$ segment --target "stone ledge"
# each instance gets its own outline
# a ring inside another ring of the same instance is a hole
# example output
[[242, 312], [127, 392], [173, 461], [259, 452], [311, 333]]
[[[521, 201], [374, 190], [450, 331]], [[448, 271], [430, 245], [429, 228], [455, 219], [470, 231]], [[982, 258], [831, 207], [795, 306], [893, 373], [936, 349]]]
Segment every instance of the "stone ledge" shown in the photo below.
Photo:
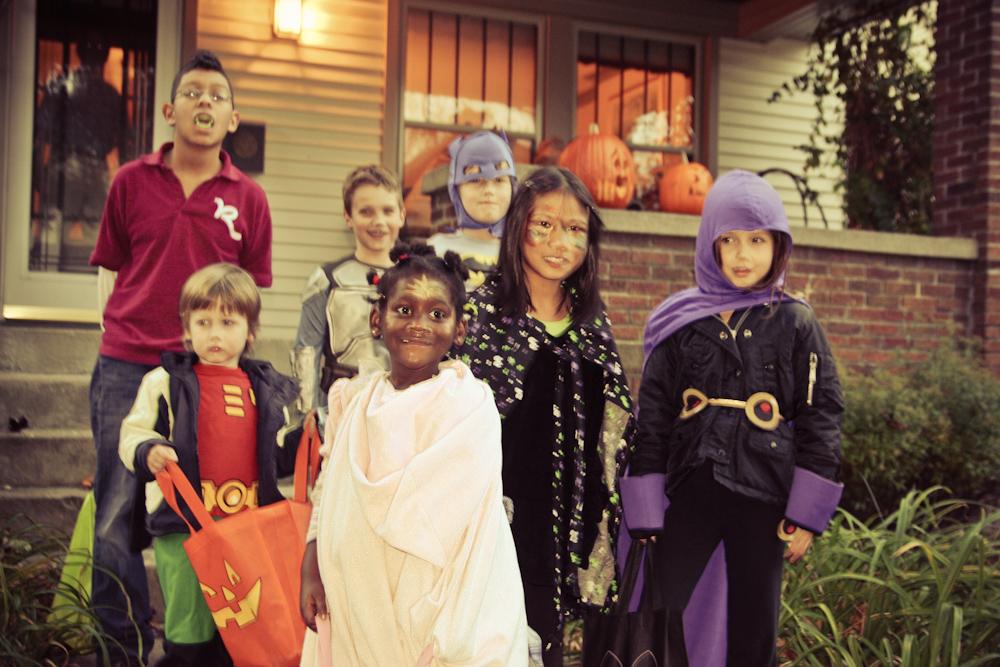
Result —
[[[978, 258], [978, 247], [974, 240], [965, 238], [854, 230], [832, 230], [796, 227], [792, 229], [796, 247], [809, 247], [877, 254], [898, 255], [974, 261]], [[617, 233], [696, 238], [699, 221], [699, 216], [649, 211], [632, 211], [616, 209], [601, 209], [601, 215], [606, 225], [606, 231]]]
[[[796, 246], [876, 254], [896, 255], [973, 261], [978, 258], [978, 247], [974, 240], [960, 237], [924, 235], [856, 230], [836, 230], [796, 227], [793, 231]], [[636, 211], [617, 209], [600, 209], [607, 231], [618, 233], [642, 234], [696, 239], [699, 216], [653, 211]], [[425, 174], [421, 190], [428, 195], [447, 186], [448, 165], [442, 165]], [[520, 181], [538, 167], [518, 164], [516, 169]]]

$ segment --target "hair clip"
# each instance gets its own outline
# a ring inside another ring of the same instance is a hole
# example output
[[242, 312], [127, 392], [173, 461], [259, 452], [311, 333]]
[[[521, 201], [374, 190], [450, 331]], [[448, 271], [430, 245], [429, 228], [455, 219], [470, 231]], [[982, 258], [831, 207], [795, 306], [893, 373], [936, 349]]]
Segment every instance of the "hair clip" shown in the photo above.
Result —
[[376, 286], [379, 284], [381, 276], [377, 273], [371, 278], [370, 283], [371, 285]]
[[409, 253], [404, 253], [400, 254], [397, 260], [397, 263], [399, 263], [406, 260], [410, 257]]

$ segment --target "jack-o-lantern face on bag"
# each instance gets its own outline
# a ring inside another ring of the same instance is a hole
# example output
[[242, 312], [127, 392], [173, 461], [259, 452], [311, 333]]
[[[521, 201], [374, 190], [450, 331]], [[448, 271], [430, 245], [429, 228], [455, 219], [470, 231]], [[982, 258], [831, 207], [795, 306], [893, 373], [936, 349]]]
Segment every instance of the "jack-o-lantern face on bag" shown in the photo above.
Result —
[[250, 587], [240, 585], [244, 582], [232, 567], [229, 562], [223, 561], [228, 577], [228, 586], [224, 584], [213, 584], [218, 590], [204, 582], [198, 581], [217, 627], [224, 628], [231, 621], [241, 628], [253, 623], [258, 619], [262, 588], [262, 580], [258, 578]]

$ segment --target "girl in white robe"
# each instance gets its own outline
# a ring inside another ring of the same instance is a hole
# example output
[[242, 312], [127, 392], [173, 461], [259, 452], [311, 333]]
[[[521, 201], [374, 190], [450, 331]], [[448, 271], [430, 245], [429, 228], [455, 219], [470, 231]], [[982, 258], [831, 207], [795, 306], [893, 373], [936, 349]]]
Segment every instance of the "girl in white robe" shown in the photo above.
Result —
[[525, 666], [528, 662], [525, 610], [517, 559], [502, 500], [500, 421], [491, 390], [458, 361], [439, 362], [450, 346], [464, 337], [462, 268], [457, 256], [448, 252], [444, 261], [426, 252], [427, 247], [398, 245], [391, 253], [396, 264], [378, 280], [379, 299], [370, 316], [373, 332], [384, 338], [392, 360], [391, 370], [337, 382], [331, 389], [324, 451], [325, 463], [317, 493], [303, 573], [303, 613], [308, 625], [329, 614], [329, 639], [314, 652], [308, 637], [302, 664], [319, 667], [321, 655], [334, 665], [368, 667], [416, 665]]

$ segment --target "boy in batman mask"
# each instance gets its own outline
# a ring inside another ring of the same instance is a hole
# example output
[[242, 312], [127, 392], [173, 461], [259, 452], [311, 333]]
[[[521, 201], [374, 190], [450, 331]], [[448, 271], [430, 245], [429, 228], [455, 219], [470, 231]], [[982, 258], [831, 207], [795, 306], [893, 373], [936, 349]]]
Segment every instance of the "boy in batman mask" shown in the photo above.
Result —
[[470, 278], [466, 285], [468, 291], [482, 284], [486, 274], [495, 269], [499, 250], [499, 240], [503, 233], [505, 220], [516, 185], [513, 155], [505, 136], [489, 131], [481, 131], [453, 140], [449, 146], [450, 162], [448, 189], [456, 214], [458, 229], [450, 233], [438, 233], [428, 238], [428, 244], [433, 246], [440, 257], [449, 249], [460, 255], [470, 272]]

